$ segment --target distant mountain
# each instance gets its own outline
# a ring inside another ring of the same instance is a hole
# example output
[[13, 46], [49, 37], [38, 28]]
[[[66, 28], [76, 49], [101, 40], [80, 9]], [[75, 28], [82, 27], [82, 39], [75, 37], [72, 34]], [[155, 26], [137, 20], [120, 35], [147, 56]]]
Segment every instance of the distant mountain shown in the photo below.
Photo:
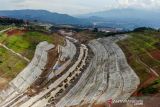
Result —
[[91, 13], [78, 16], [80, 18], [86, 18], [92, 21], [92, 23], [97, 23], [97, 25], [102, 26], [117, 27], [132, 28], [144, 26], [151, 27], [160, 27], [160, 11], [154, 11], [156, 10], [149, 11], [151, 10], [146, 10], [132, 9], [127, 8], [123, 9], [115, 9], [106, 11]]
[[134, 18], [143, 19], [148, 19], [152, 18], [157, 19], [158, 16], [160, 16], [160, 11], [149, 10], [145, 10], [135, 9], [126, 8], [124, 9], [116, 9], [110, 10], [99, 12], [92, 13], [81, 15], [81, 17], [91, 17], [95, 16], [95, 17], [110, 18], [120, 18], [118, 19], [123, 18], [132, 18], [136, 19]]
[[9, 10], [9, 11], [7, 10], [5, 11], [0, 11], [0, 16], [4, 16], [14, 18], [21, 19], [30, 20], [34, 21], [32, 20], [36, 20], [38, 21], [51, 23], [58, 24], [63, 24], [78, 25], [89, 25], [90, 23], [88, 21], [78, 18], [73, 17], [66, 14], [53, 13], [45, 10]]
[[44, 22], [56, 24], [78, 25], [82, 26], [97, 25], [97, 27], [112, 27], [116, 28], [133, 29], [139, 27], [151, 27], [160, 28], [160, 11], [156, 11], [152, 10], [152, 11], [147, 10], [143, 10], [124, 8], [126, 9], [115, 9], [106, 11], [91, 13], [74, 17], [66, 14], [53, 13], [45, 10], [13, 10], [7, 11], [9, 10], [4, 11], [0, 11], [0, 16], [4, 16], [13, 18], [31, 20], [31, 21], [36, 20], [42, 22]]

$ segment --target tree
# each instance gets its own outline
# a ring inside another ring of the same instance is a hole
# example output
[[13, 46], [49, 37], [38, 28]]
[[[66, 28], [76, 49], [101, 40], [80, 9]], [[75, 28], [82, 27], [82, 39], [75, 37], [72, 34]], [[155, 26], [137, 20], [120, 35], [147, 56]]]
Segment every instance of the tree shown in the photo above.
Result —
[[93, 31], [94, 32], [98, 32], [98, 28], [94, 28]]

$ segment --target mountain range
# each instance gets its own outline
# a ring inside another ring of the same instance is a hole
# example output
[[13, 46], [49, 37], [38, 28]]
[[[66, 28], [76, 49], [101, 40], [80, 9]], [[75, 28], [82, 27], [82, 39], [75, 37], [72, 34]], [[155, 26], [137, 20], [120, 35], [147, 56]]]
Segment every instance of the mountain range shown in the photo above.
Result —
[[84, 20], [80, 18], [76, 18], [68, 15], [66, 14], [53, 13], [45, 10], [32, 10], [26, 9], [28, 10], [8, 10], [0, 11], [0, 16], [4, 16], [14, 18], [28, 20], [32, 20], [30, 21], [36, 20], [42, 22], [50, 23], [55, 24], [63, 24], [78, 25], [85, 25], [90, 24], [89, 22]]
[[93, 24], [99, 27], [113, 27], [118, 28], [133, 29], [133, 28], [145, 26], [146, 27], [151, 27], [160, 28], [160, 22], [159, 24], [160, 18], [160, 12], [155, 10], [147, 10], [133, 9], [125, 8], [123, 9], [116, 9], [98, 12], [80, 15], [76, 16], [72, 16], [65, 14], [55, 13], [44, 10], [8, 10], [0, 11], [0, 16], [4, 16], [21, 19], [30, 20], [37, 20], [41, 22], [44, 22], [56, 24], [66, 24], [73, 25], [92, 26]]
[[92, 13], [81, 15], [79, 16], [82, 17], [91, 17], [95, 16], [103, 18], [120, 18], [118, 19], [123, 18], [132, 18], [145, 19], [143, 18], [148, 19], [152, 18], [156, 19], [160, 19], [157, 17], [160, 16], [160, 12], [156, 10], [147, 10], [137, 9], [126, 8], [122, 9], [115, 9], [104, 11]]
[[77, 16], [80, 18], [87, 18], [91, 20], [93, 22], [97, 24], [97, 26], [105, 26], [114, 27], [131, 28], [141, 27], [144, 26], [149, 27], [160, 28], [160, 11], [154, 10], [149, 10], [135, 9], [125, 8], [123, 9], [116, 9], [104, 11], [92, 13], [81, 15]]

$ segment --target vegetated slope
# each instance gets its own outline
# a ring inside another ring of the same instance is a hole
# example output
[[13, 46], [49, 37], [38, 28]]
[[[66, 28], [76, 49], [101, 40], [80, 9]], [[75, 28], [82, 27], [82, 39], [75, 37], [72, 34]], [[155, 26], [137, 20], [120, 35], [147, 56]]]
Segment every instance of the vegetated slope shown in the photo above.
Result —
[[19, 72], [21, 72], [28, 63], [28, 62], [18, 56], [10, 51], [1, 46], [0, 47], [0, 90], [4, 88], [6, 85], [7, 87], [8, 82], [14, 78]]
[[36, 46], [39, 42], [43, 41], [47, 41], [51, 43], [63, 43], [63, 39], [57, 34], [53, 34], [49, 35], [39, 32], [35, 31], [28, 31], [24, 29], [10, 29], [12, 30], [7, 30], [5, 33], [1, 34], [0, 35], [0, 43], [1, 43], [5, 45], [9, 48], [22, 55], [30, 59], [33, 57]]
[[32, 21], [36, 20], [41, 22], [45, 22], [57, 24], [64, 24], [79, 25], [87, 25], [90, 23], [86, 21], [81, 19], [70, 16], [66, 14], [53, 13], [45, 10], [14, 10], [12, 11], [0, 11], [0, 16], [5, 16], [19, 19], [32, 20]]
[[140, 78], [141, 82], [141, 84], [135, 95], [150, 95], [155, 94], [159, 92], [160, 85], [159, 81], [160, 69], [160, 32], [152, 29], [147, 29], [149, 30], [142, 30], [133, 32], [128, 34], [129, 36], [129, 38], [122, 41], [118, 42], [119, 46], [122, 48], [126, 55], [129, 63], [131, 66], [135, 71]]

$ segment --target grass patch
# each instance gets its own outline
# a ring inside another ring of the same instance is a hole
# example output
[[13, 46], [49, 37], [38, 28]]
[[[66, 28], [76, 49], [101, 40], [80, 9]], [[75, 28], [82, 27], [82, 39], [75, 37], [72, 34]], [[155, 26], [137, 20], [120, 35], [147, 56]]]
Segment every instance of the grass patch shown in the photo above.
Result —
[[6, 34], [8, 33], [2, 34], [0, 36], [0, 42], [4, 44], [8, 47], [16, 52], [21, 54], [26, 57], [30, 59], [32, 59], [32, 58], [34, 54], [34, 52], [36, 48], [37, 44], [39, 44], [39, 42], [46, 41], [50, 43], [57, 44], [62, 44], [64, 43], [64, 39], [57, 34], [48, 35], [43, 33], [31, 31], [28, 31], [23, 34], [19, 35], [12, 35], [10, 36]]
[[[118, 42], [119, 45], [122, 49], [126, 55], [128, 59], [128, 61], [131, 66], [135, 71], [140, 78], [143, 83], [147, 78], [149, 74], [147, 73], [147, 69], [145, 65], [146, 65], [154, 69], [155, 68], [158, 66], [160, 66], [160, 61], [152, 57], [153, 56], [149, 53], [152, 52], [154, 50], [158, 50], [156, 46], [155, 47], [155, 43], [160, 42], [160, 40], [158, 36], [156, 35], [160, 35], [160, 33], [156, 31], [146, 31], [142, 32], [133, 32], [128, 34], [130, 37], [124, 40]], [[142, 60], [142, 64], [141, 62]]]
[[159, 92], [160, 83], [160, 79], [158, 79], [156, 80], [152, 83], [146, 87], [143, 88], [139, 90], [139, 92], [145, 95], [150, 95], [155, 94]]
[[27, 66], [27, 62], [14, 54], [2, 47], [0, 47], [0, 74], [2, 78], [7, 78], [5, 79], [10, 80], [12, 79], [21, 71]]
[[8, 25], [4, 26], [6, 25], [0, 25], [0, 31], [6, 29], [10, 27], [11, 26], [6, 26]]

